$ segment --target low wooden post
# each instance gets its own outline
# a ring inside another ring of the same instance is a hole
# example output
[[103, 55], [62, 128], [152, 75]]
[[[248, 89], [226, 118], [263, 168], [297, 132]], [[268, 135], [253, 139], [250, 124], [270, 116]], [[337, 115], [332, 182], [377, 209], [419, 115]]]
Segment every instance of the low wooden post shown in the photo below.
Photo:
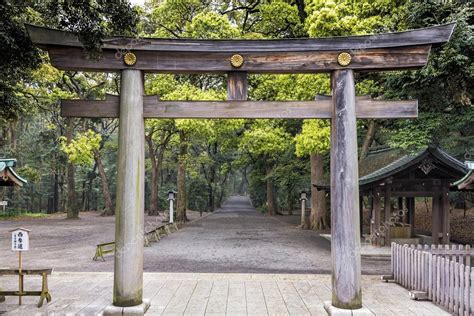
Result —
[[434, 188], [434, 193], [432, 199], [432, 243], [436, 245], [439, 244], [440, 221], [440, 204], [439, 200], [440, 200], [439, 190], [436, 188], [435, 190]]
[[374, 189], [373, 204], [373, 213], [374, 221], [373, 230], [371, 233], [373, 240], [373, 244], [376, 246], [380, 246], [381, 244], [380, 230], [381, 228], [381, 221], [380, 196], [380, 190], [376, 189], [375, 191]]
[[441, 205], [442, 209], [442, 234], [443, 232], [442, 243], [445, 244], [449, 244], [450, 240], [450, 225], [449, 221], [450, 203], [448, 184], [447, 184], [443, 186], [442, 195]]
[[[120, 109], [119, 148], [117, 184], [116, 221], [115, 240], [116, 244], [114, 274], [113, 308], [106, 308], [103, 315], [120, 315], [127, 312], [125, 309], [130, 307], [136, 309], [143, 304], [143, 285], [144, 203], [145, 157], [144, 140], [143, 95], [143, 74], [140, 70], [127, 69], [122, 71], [121, 78]], [[128, 312], [132, 314], [136, 314], [136, 310]], [[147, 309], [142, 307], [143, 312]]]
[[[332, 86], [333, 114], [331, 122], [331, 233], [332, 281], [332, 307], [339, 309], [362, 309], [361, 280], [361, 271], [359, 215], [358, 155], [355, 103], [355, 86], [353, 70], [346, 70], [337, 70], [332, 73]], [[326, 305], [326, 309], [330, 314], [331, 306]]]
[[384, 223], [385, 231], [384, 246], [386, 246], [390, 245], [391, 224], [391, 216], [392, 218], [391, 211], [391, 186], [390, 184], [386, 184], [385, 190], [384, 201]]
[[411, 233], [411, 237], [415, 237], [416, 234], [415, 229], [415, 216], [416, 212], [415, 203], [415, 197], [408, 197], [406, 198], [408, 213], [408, 222], [410, 225]]

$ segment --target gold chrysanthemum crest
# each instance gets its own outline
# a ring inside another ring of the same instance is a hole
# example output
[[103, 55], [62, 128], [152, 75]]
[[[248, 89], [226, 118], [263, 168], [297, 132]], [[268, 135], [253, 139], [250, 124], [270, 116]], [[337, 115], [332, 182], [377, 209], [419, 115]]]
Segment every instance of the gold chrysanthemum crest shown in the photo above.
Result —
[[235, 68], [239, 68], [243, 65], [244, 61], [244, 59], [242, 55], [238, 54], [234, 54], [231, 58], [230, 61], [231, 65]]
[[137, 58], [135, 54], [131, 52], [129, 52], [124, 55], [123, 60], [126, 65], [131, 66], [135, 65], [137, 61]]
[[339, 54], [337, 60], [339, 65], [344, 67], [349, 65], [351, 62], [352, 58], [350, 54], [346, 52], [343, 52]]

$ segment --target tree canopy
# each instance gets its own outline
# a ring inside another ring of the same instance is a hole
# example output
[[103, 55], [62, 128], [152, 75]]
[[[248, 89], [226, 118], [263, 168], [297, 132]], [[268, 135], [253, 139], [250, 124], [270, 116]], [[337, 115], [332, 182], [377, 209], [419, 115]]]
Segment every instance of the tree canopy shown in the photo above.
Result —
[[[150, 0], [142, 7], [132, 7], [127, 1], [9, 1], [0, 3], [0, 33], [4, 39], [0, 72], [0, 145], [5, 156], [18, 158], [19, 168], [31, 180], [24, 191], [7, 192], [15, 208], [35, 211], [92, 210], [109, 210], [105, 214], [112, 214], [116, 188], [118, 121], [113, 119], [66, 119], [59, 117], [59, 99], [103, 99], [106, 93], [119, 94], [120, 78], [118, 74], [60, 71], [51, 66], [46, 55], [31, 44], [22, 23], [30, 23], [72, 31], [77, 34], [92, 58], [100, 56], [101, 39], [108, 34], [144, 37], [218, 39], [256, 39], [322, 37], [397, 31], [456, 21], [457, 25], [450, 43], [433, 49], [427, 66], [420, 70], [376, 73], [356, 73], [357, 95], [369, 95], [374, 98], [399, 99], [418, 98], [421, 117], [413, 120], [358, 120], [359, 148], [362, 159], [372, 147], [387, 146], [409, 150], [417, 150], [434, 142], [459, 158], [474, 147], [474, 113], [472, 104], [473, 78], [473, 52], [472, 3], [459, 0], [447, 1], [365, 0], [361, 1], [333, 0], [220, 1], [216, 0]], [[146, 120], [147, 211], [152, 215], [161, 214], [166, 207], [165, 192], [173, 188], [185, 193], [177, 204], [184, 219], [186, 209], [214, 211], [230, 193], [250, 194], [255, 206], [264, 212], [275, 213], [293, 209], [298, 201], [298, 192], [314, 184], [314, 176], [327, 177], [330, 171], [327, 157], [330, 147], [330, 123], [326, 120], [212, 120]], [[314, 100], [316, 95], [330, 95], [330, 80], [327, 74], [274, 75], [249, 75], [249, 100]], [[166, 100], [226, 100], [226, 77], [219, 75], [192, 75], [146, 74], [145, 93]], [[326, 226], [320, 215], [316, 229]]]

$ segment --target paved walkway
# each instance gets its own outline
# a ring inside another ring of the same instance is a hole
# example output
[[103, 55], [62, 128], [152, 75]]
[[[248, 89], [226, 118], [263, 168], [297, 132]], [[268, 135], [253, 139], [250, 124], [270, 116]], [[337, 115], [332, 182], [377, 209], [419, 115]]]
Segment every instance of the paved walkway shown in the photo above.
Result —
[[[323, 308], [323, 301], [330, 300], [330, 275], [272, 274], [192, 274], [170, 273], [146, 273], [144, 277], [144, 297], [151, 299], [151, 307], [146, 315], [256, 315], [327, 315]], [[42, 308], [36, 308], [37, 298], [24, 298], [24, 304], [19, 308], [17, 298], [8, 297], [6, 303], [0, 303], [0, 312], [1, 316], [80, 315], [86, 316], [100, 314], [101, 310], [111, 302], [113, 277], [113, 273], [71, 273], [59, 272], [52, 275], [50, 285], [53, 301]], [[430, 302], [411, 301], [406, 290], [396, 284], [381, 282], [377, 276], [363, 276], [363, 295], [364, 305], [379, 316], [392, 315], [416, 316], [450, 315]], [[16, 278], [8, 278], [7, 286], [15, 287], [17, 282]], [[32, 286], [32, 280], [28, 278], [27, 285]]]
[[[261, 214], [252, 207], [248, 198], [241, 196], [235, 196], [228, 199], [224, 206], [213, 214], [201, 220], [188, 224], [182, 229], [150, 247], [145, 249], [145, 270], [152, 272], [197, 272], [222, 273], [227, 272], [248, 273], [331, 273], [330, 242], [319, 236], [317, 232], [298, 229], [295, 224], [290, 224], [288, 216], [278, 216], [274, 217]], [[362, 263], [362, 270], [364, 274], [387, 274], [391, 271], [389, 259], [381, 260], [363, 258]]]

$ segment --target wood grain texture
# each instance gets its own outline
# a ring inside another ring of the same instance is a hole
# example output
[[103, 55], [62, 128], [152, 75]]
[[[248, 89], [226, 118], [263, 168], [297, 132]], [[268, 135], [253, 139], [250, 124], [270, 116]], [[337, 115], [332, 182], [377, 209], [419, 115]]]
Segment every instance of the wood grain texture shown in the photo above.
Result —
[[248, 94], [248, 86], [247, 73], [243, 72], [229, 72], [227, 75], [227, 100], [247, 100]]
[[359, 218], [359, 194], [357, 149], [356, 104], [354, 74], [352, 70], [342, 70], [332, 72], [333, 116], [331, 120], [331, 161], [330, 165], [331, 175], [331, 237], [332, 277], [332, 305], [338, 308], [349, 309], [357, 309], [362, 307], [361, 280], [361, 268]]
[[[431, 46], [427, 45], [416, 46], [385, 48], [375, 48], [351, 51], [352, 63], [346, 67], [339, 66], [337, 60], [340, 50], [311, 51], [297, 52], [286, 51], [280, 52], [251, 52], [242, 54], [245, 61], [239, 71], [251, 73], [309, 73], [328, 72], [339, 69], [354, 69], [360, 71], [370, 71], [419, 68], [426, 64]], [[225, 73], [236, 70], [230, 64], [231, 53], [214, 52], [196, 53], [184, 51], [175, 52], [171, 54], [169, 52], [133, 50], [138, 62], [133, 66], [124, 65], [121, 54], [111, 49], [103, 49], [99, 60], [89, 58], [83, 48], [66, 46], [62, 47], [47, 47], [52, 65], [61, 70], [74, 70], [108, 72], [117, 72], [124, 69], [138, 69], [146, 72], [165, 73]]]
[[[332, 114], [330, 99], [313, 101], [289, 101], [285, 102], [267, 101], [161, 101], [155, 96], [145, 96], [144, 101], [144, 118], [272, 118], [282, 119], [297, 118], [305, 119], [314, 118], [330, 119]], [[382, 119], [395, 118], [413, 118], [418, 116], [418, 107], [417, 100], [394, 101], [371, 100], [364, 97], [356, 97], [356, 114], [358, 118], [378, 118]], [[62, 100], [61, 105], [61, 113], [62, 117], [117, 118], [119, 114], [119, 97], [108, 95], [104, 101], [78, 100]], [[235, 98], [244, 96], [236, 94]]]
[[116, 246], [114, 272], [114, 289], [113, 302], [115, 306], [133, 306], [142, 304], [144, 240], [143, 236], [144, 218], [145, 163], [145, 155], [144, 144], [145, 138], [143, 112], [143, 74], [136, 70], [124, 70], [121, 76], [119, 143], [118, 162], [117, 171], [115, 240]]
[[[456, 24], [447, 24], [400, 32], [368, 35], [318, 38], [296, 39], [250, 40], [210, 40], [139, 38], [113, 37], [103, 39], [103, 49], [119, 49], [130, 48], [138, 50], [151, 51], [174, 52], [184, 51], [191, 52], [215, 52], [238, 53], [261, 52], [296, 52], [336, 50], [361, 50], [373, 48], [384, 48], [421, 45], [441, 44], [448, 41]], [[83, 47], [75, 34], [69, 32], [31, 25], [25, 25], [31, 39], [35, 44], [48, 47], [53, 46], [60, 46]]]

